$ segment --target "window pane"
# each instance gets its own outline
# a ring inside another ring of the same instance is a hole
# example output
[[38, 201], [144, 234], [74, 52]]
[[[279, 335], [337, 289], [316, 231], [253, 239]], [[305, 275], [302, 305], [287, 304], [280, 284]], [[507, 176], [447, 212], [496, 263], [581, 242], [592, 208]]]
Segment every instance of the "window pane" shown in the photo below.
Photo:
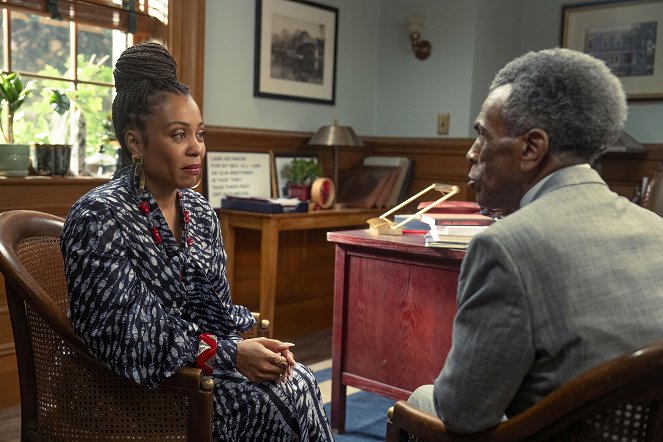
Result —
[[4, 48], [5, 44], [4, 37], [4, 20], [2, 20], [2, 16], [3, 10], [0, 10], [0, 62], [0, 66], [2, 66], [2, 70], [4, 71], [8, 70], [4, 63]]
[[69, 26], [68, 22], [55, 20], [37, 15], [11, 11], [11, 57], [13, 70], [24, 71], [59, 77], [71, 78], [71, 68]]
[[32, 92], [18, 111], [15, 117], [14, 128], [15, 143], [55, 143], [59, 140], [54, 140], [50, 128], [51, 124], [54, 123], [56, 113], [50, 108], [50, 99], [53, 88], [66, 93], [70, 99], [72, 95], [70, 89], [71, 83], [63, 81], [45, 80], [39, 80], [25, 75], [22, 77], [24, 82], [32, 81]]
[[104, 82], [113, 83], [112, 68], [113, 31], [99, 27], [86, 25], [79, 25], [77, 34], [78, 38], [78, 59], [77, 74], [79, 80]]
[[[79, 85], [76, 101], [86, 119], [86, 151], [88, 156], [99, 151], [100, 146], [106, 143], [106, 133], [104, 127], [104, 120], [110, 117], [112, 106], [113, 92], [113, 88], [109, 87], [92, 85]], [[114, 155], [116, 152], [109, 152], [106, 148], [108, 154]]]

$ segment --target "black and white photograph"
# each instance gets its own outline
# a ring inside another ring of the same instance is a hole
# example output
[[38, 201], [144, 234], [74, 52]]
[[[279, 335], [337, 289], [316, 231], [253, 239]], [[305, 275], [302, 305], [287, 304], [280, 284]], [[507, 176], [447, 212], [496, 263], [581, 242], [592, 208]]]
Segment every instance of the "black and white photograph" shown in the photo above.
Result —
[[659, 0], [643, 0], [641, 1], [616, 1], [577, 5], [568, 5], [563, 8], [563, 23], [562, 46], [584, 52], [602, 60], [621, 80], [629, 100], [652, 99], [663, 99], [663, 57], [661, 49], [663, 45], [663, 2]]
[[260, 97], [286, 99], [331, 104], [335, 103], [335, 74], [338, 9], [331, 7], [302, 0], [257, 0], [256, 17], [256, 50], [254, 95]]

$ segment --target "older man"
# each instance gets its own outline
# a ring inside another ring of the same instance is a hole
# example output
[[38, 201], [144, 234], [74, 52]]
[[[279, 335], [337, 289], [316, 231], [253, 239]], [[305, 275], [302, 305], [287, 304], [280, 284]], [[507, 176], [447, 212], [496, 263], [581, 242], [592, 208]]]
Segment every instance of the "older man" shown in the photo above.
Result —
[[453, 328], [453, 343], [444, 367], [433, 386], [419, 387], [409, 401], [439, 416], [451, 432], [474, 432], [496, 425], [503, 419], [527, 409], [557, 387], [581, 373], [627, 351], [663, 338], [663, 219], [612, 192], [596, 171], [589, 166], [617, 137], [624, 125], [628, 108], [620, 82], [601, 61], [581, 53], [564, 49], [553, 49], [525, 54], [506, 65], [496, 76], [474, 125], [478, 135], [466, 156], [470, 163], [469, 184], [481, 206], [515, 211], [473, 239], [467, 251], [461, 270], [457, 297], [458, 309]]

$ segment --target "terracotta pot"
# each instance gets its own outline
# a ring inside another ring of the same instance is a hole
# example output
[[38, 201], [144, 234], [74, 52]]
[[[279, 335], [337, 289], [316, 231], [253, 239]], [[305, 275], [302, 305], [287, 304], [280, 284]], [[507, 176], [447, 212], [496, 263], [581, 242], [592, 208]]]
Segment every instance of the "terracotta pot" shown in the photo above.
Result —
[[311, 186], [309, 185], [292, 184], [288, 184], [288, 192], [290, 197], [299, 199], [302, 201], [306, 201], [310, 200], [311, 194]]

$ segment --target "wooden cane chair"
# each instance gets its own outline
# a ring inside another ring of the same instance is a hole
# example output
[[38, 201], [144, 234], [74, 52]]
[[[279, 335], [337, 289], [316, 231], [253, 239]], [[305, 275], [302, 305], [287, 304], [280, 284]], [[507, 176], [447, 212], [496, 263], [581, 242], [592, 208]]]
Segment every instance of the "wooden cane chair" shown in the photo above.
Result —
[[663, 341], [616, 358], [577, 377], [555, 390], [534, 406], [491, 429], [470, 435], [462, 435], [449, 433], [440, 419], [402, 401], [397, 402], [388, 412], [387, 431], [387, 441], [455, 441], [462, 440], [485, 441], [590, 441], [614, 441], [618, 442], [663, 441]]
[[[68, 298], [59, 238], [63, 228], [63, 219], [35, 211], [16, 210], [0, 214], [0, 270], [4, 276], [18, 364], [21, 401], [21, 441], [134, 441], [171, 440], [212, 441], [212, 390], [215, 383], [196, 368], [182, 368], [157, 388], [150, 390], [112, 372], [87, 353], [83, 343], [75, 334], [67, 316]], [[261, 321], [255, 313], [260, 326], [246, 332], [246, 337], [265, 336], [269, 325], [268, 321]]]

